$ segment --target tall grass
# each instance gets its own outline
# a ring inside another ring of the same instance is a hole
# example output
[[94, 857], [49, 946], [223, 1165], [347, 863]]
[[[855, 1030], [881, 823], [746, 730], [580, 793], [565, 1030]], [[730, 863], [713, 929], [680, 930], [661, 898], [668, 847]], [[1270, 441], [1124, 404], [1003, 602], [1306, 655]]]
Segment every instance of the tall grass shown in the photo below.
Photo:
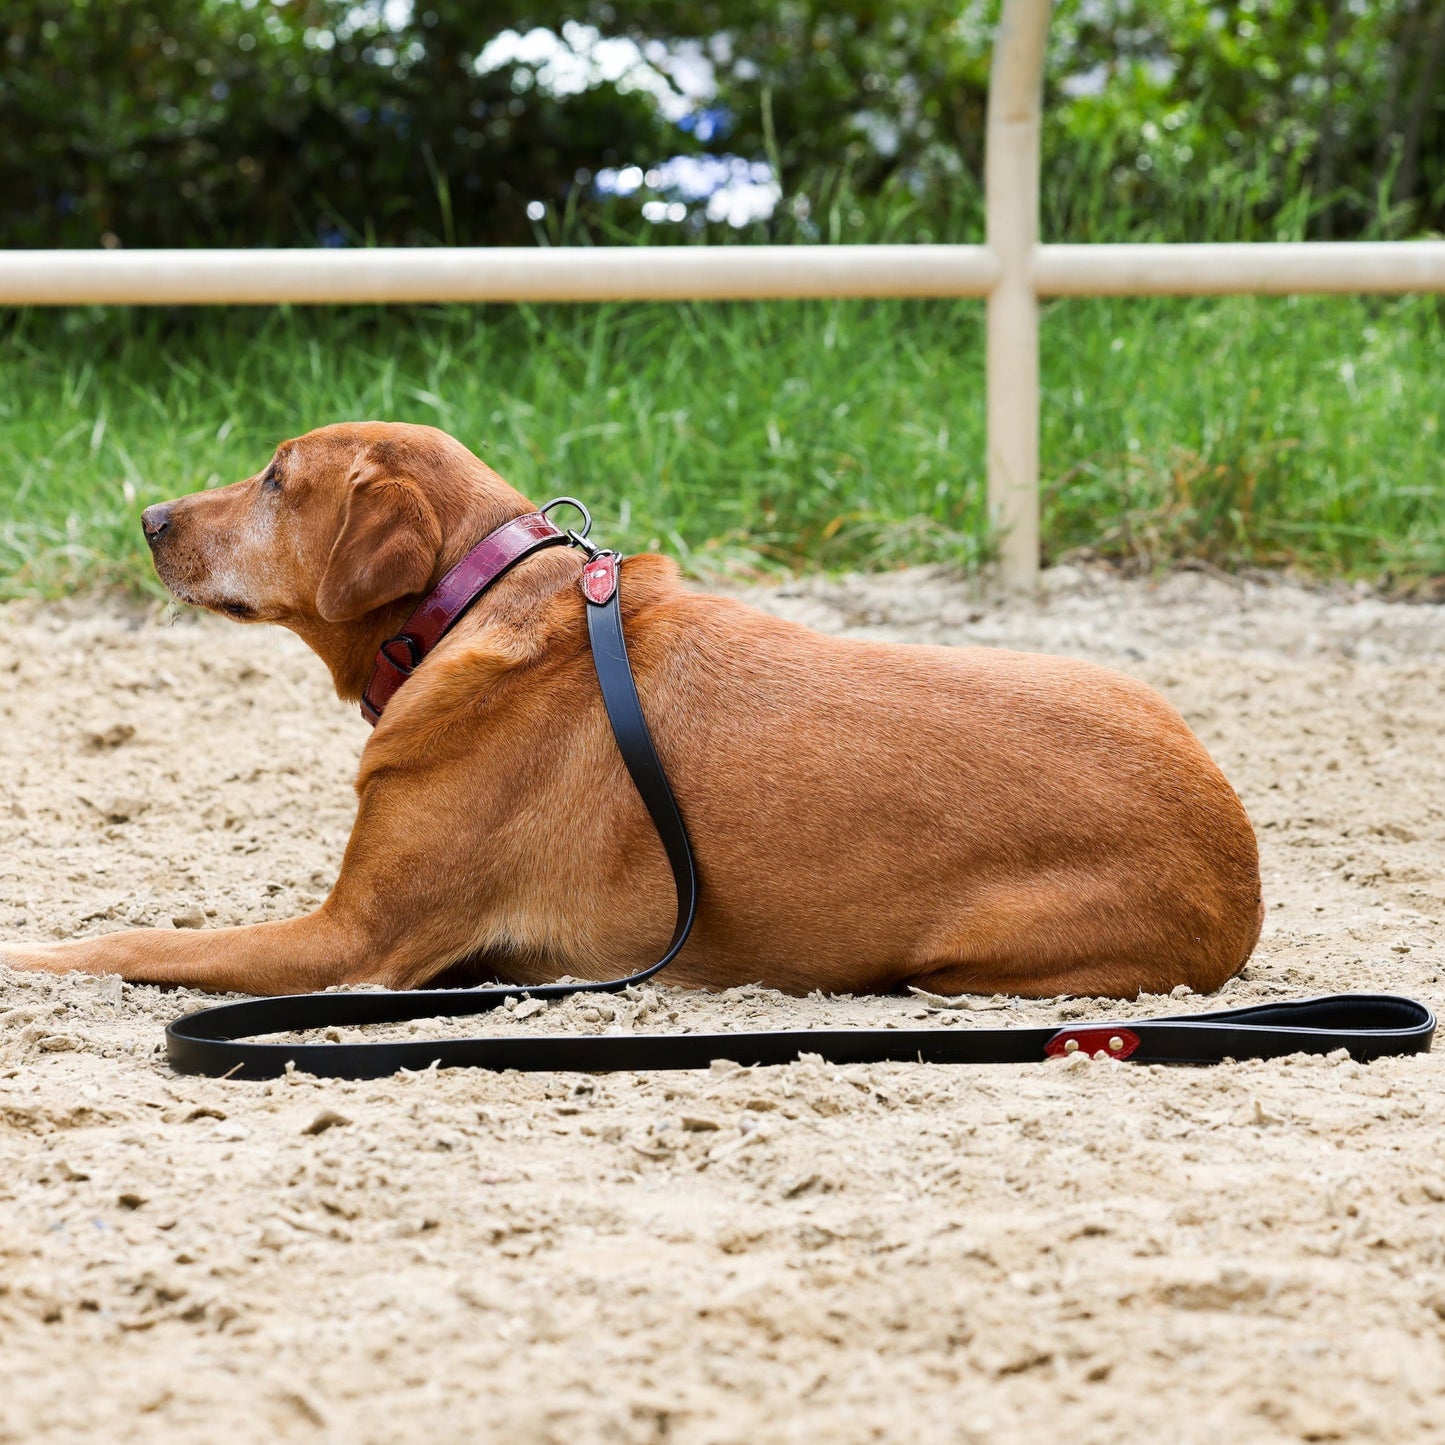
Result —
[[[214, 311], [79, 311], [12, 315], [0, 344], [0, 592], [45, 594], [80, 586], [154, 587], [136, 519], [144, 504], [255, 472], [278, 440], [329, 420], [373, 417], [434, 423], [455, 434], [534, 499], [568, 491], [590, 500], [608, 540], [627, 549], [661, 547], [695, 571], [940, 562], [969, 569], [991, 550], [984, 501], [982, 309], [977, 303], [871, 303]], [[1152, 566], [1185, 557], [1407, 579], [1445, 573], [1445, 484], [1439, 460], [1445, 373], [1445, 327], [1435, 300], [1297, 299], [1203, 301], [1075, 301], [1051, 305], [1044, 321], [1045, 538], [1051, 559], [1079, 548]]]

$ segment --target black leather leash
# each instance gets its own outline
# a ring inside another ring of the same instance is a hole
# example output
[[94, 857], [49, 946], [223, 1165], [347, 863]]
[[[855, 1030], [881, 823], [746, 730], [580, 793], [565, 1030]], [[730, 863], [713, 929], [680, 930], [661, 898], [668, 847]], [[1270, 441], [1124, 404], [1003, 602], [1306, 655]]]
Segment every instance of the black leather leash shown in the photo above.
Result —
[[677, 920], [667, 951], [655, 964], [623, 978], [600, 982], [397, 992], [320, 993], [249, 1000], [212, 1007], [178, 1018], [166, 1031], [168, 1061], [177, 1072], [246, 1079], [278, 1077], [290, 1067], [320, 1077], [369, 1079], [432, 1066], [551, 1071], [696, 1069], [723, 1058], [745, 1066], [785, 1064], [811, 1053], [839, 1065], [888, 1061], [959, 1064], [1022, 1063], [1081, 1052], [1140, 1063], [1213, 1064], [1226, 1060], [1345, 1050], [1359, 1061], [1428, 1051], [1435, 1028], [1434, 1013], [1416, 1000], [1392, 995], [1335, 995], [1162, 1018], [1003, 1028], [839, 1029], [668, 1035], [549, 1035], [354, 1043], [256, 1043], [256, 1035], [484, 1014], [515, 1000], [620, 992], [653, 976], [677, 957], [696, 917], [698, 880], [686, 829], [646, 724], [626, 652], [620, 608], [620, 556], [594, 549], [574, 536], [591, 554], [582, 576], [589, 636], [602, 698], [624, 763], [651, 816], [672, 870], [677, 894]]

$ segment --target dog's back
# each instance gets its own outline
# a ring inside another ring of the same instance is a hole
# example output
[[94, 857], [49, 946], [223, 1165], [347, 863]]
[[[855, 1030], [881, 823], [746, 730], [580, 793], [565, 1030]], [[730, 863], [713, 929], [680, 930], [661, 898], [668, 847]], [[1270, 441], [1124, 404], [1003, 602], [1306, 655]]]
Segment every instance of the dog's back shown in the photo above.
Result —
[[[719, 986], [757, 980], [792, 990], [861, 991], [916, 983], [942, 991], [1135, 994], [1184, 983], [1212, 989], [1242, 965], [1259, 933], [1259, 885], [1256, 841], [1239, 800], [1178, 714], [1150, 687], [1084, 661], [991, 650], [891, 645], [828, 637], [728, 599], [686, 591], [663, 558], [632, 557], [623, 568], [629, 651], [647, 716], [690, 829], [704, 886], [694, 939], [670, 972], [676, 981]], [[672, 893], [662, 854], [611, 744], [584, 645], [580, 602], [560, 604], [553, 640], [536, 666], [521, 668], [489, 710], [471, 712], [477, 734], [456, 756], [479, 796], [495, 797], [497, 779], [530, 757], [550, 760], [529, 774], [530, 793], [488, 831], [496, 869], [511, 872], [512, 921], [496, 938], [502, 954], [513, 944], [524, 976], [561, 950], [574, 972], [600, 975], [644, 957], [667, 937]], [[596, 926], [585, 942], [555, 920], [559, 878]]]

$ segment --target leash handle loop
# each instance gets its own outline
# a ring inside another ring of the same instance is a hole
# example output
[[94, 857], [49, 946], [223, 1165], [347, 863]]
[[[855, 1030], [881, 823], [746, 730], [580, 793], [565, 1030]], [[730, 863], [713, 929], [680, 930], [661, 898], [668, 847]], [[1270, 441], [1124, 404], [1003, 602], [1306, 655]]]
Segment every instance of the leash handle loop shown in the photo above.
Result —
[[[280, 1076], [291, 1066], [320, 1077], [370, 1079], [436, 1066], [528, 1071], [701, 1070], [725, 1058], [746, 1067], [788, 1064], [808, 1052], [840, 1065], [893, 1061], [963, 1065], [1044, 1062], [1049, 1042], [1070, 1031], [1051, 1026], [902, 1029], [810, 1029], [706, 1034], [513, 1036], [361, 1043], [256, 1043], [247, 1036], [271, 1032], [367, 1025], [490, 1012], [511, 997], [559, 998], [583, 991], [574, 985], [550, 985], [534, 988], [319, 994], [249, 1000], [205, 1009], [174, 1022], [167, 1031], [168, 1060], [176, 1071], [255, 1080]], [[1230, 1060], [1277, 1058], [1294, 1053], [1323, 1054], [1344, 1048], [1357, 1061], [1428, 1052], [1436, 1024], [1432, 1011], [1413, 999], [1389, 995], [1336, 995], [1270, 1005], [1274, 1020], [1261, 1023], [1256, 1007], [1192, 1015], [1091, 1024], [1089, 1028], [1131, 1029], [1141, 1040], [1129, 1063], [1210, 1065]]]

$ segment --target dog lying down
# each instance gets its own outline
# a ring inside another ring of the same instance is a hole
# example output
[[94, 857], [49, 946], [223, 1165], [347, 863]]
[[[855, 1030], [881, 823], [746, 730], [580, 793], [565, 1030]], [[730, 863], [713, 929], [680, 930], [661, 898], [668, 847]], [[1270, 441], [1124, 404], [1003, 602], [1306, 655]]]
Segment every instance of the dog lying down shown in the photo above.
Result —
[[[665, 980], [708, 989], [756, 982], [790, 992], [1004, 992], [1032, 996], [1214, 990], [1247, 960], [1263, 923], [1256, 841], [1239, 799], [1176, 711], [1142, 682], [1085, 662], [987, 649], [892, 645], [823, 636], [735, 601], [686, 590], [670, 560], [644, 554], [622, 567], [623, 614], [639, 695], [692, 837], [703, 891], [695, 931]], [[271, 995], [360, 982], [402, 988], [493, 979], [521, 984], [621, 976], [659, 957], [674, 923], [674, 892], [662, 849], [614, 745], [590, 659], [576, 550], [555, 546], [525, 557], [480, 598], [394, 695], [360, 755], [357, 816], [334, 891], [307, 917], [204, 932], [142, 929], [42, 946], [0, 945], [0, 959], [19, 968], [118, 974], [130, 980]], [[246, 621], [279, 623], [297, 633], [328, 666], [342, 698], [360, 698], [380, 646], [474, 543], [533, 506], [458, 442], [429, 427], [367, 422], [324, 427], [282, 444], [260, 474], [148, 510], [142, 519], [160, 577], [178, 599]]]

